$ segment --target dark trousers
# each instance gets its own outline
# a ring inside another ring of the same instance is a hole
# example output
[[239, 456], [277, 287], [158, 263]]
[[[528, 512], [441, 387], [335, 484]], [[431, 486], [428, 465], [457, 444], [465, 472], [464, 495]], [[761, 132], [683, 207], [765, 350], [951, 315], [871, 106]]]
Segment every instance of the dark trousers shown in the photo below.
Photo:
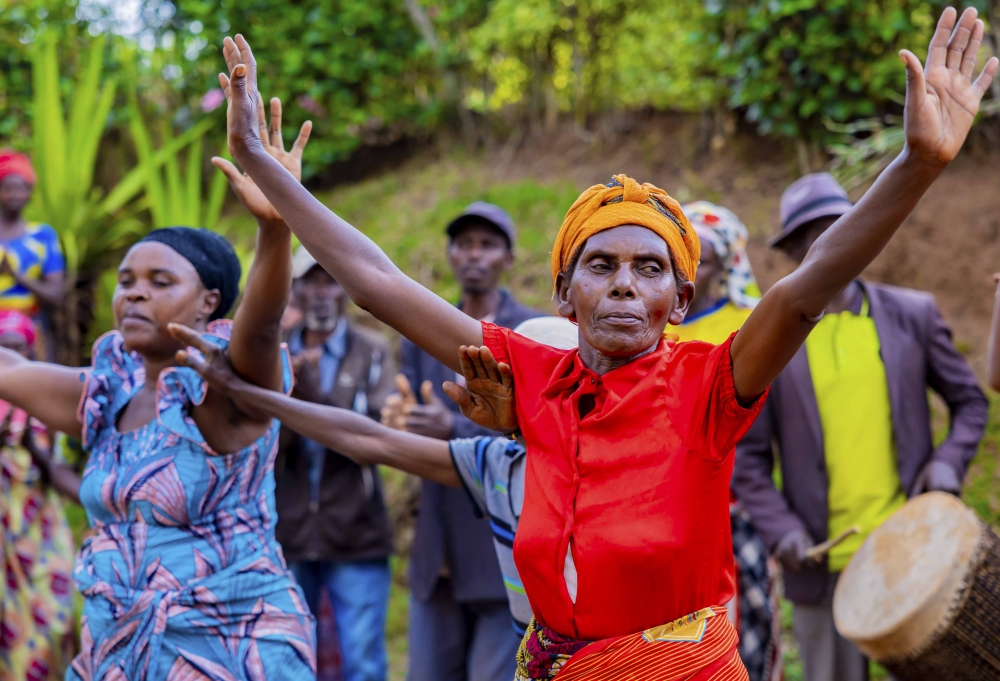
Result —
[[495, 601], [460, 603], [452, 599], [450, 582], [440, 578], [430, 599], [425, 602], [411, 596], [409, 619], [409, 662], [408, 681], [512, 681], [516, 667], [516, 654], [521, 639], [514, 629], [507, 601]]

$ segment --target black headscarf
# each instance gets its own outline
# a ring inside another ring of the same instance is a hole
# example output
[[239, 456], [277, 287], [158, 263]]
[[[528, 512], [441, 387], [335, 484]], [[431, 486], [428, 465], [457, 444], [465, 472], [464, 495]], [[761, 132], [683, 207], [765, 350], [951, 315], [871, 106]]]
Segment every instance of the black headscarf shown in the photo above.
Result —
[[210, 290], [219, 290], [221, 302], [211, 316], [211, 320], [223, 318], [231, 309], [238, 295], [241, 276], [241, 266], [234, 250], [225, 238], [207, 229], [186, 227], [168, 227], [154, 230], [138, 242], [157, 242], [168, 246], [189, 261], [198, 273], [203, 285]]

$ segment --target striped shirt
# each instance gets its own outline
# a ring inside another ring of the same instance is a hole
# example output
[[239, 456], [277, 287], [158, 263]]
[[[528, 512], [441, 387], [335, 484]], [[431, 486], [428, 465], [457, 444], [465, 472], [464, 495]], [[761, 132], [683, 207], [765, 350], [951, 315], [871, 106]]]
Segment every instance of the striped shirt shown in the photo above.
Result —
[[523, 635], [532, 616], [531, 608], [513, 559], [513, 542], [524, 499], [525, 450], [519, 443], [503, 437], [482, 437], [451, 440], [449, 444], [453, 462], [478, 514], [488, 517], [515, 628], [519, 635]]

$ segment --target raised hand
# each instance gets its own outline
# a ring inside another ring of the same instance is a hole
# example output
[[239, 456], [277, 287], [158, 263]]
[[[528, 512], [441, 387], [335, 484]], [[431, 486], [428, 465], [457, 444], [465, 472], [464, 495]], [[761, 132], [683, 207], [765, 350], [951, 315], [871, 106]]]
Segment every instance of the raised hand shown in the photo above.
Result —
[[954, 158], [961, 148], [979, 109], [980, 102], [1000, 65], [996, 57], [990, 59], [976, 79], [972, 79], [985, 27], [974, 8], [967, 8], [956, 22], [957, 11], [949, 6], [942, 13], [929, 47], [926, 64], [923, 68], [916, 56], [907, 49], [898, 54], [908, 70], [904, 122], [906, 144], [920, 159], [934, 166], [945, 166]]
[[[297, 180], [301, 180], [301, 159], [311, 133], [312, 125], [311, 121], [305, 121], [290, 151], [285, 150], [281, 131], [282, 109], [280, 98], [272, 98], [270, 102], [271, 123], [268, 129], [264, 109], [263, 101], [258, 95], [257, 100], [258, 134], [262, 148], [292, 174]], [[235, 194], [253, 215], [260, 220], [275, 221], [282, 219], [248, 174], [242, 173], [228, 160], [213, 156], [212, 163], [225, 174]], [[232, 83], [229, 77], [220, 73], [219, 80], [228, 101], [230, 116], [233, 108], [232, 99]]]
[[450, 381], [442, 384], [447, 395], [457, 403], [465, 416], [482, 427], [505, 433], [511, 433], [519, 429], [516, 415], [512, 372], [506, 363], [497, 363], [490, 350], [486, 347], [461, 346], [459, 350], [460, 363], [465, 382], [464, 387]]
[[229, 152], [239, 161], [245, 153], [262, 148], [267, 134], [261, 134], [259, 112], [262, 107], [262, 99], [257, 86], [257, 70], [256, 63], [249, 45], [242, 35], [237, 34], [234, 39], [226, 37], [223, 42], [223, 53], [229, 72], [226, 82], [220, 76], [220, 80], [227, 97], [227, 135]]

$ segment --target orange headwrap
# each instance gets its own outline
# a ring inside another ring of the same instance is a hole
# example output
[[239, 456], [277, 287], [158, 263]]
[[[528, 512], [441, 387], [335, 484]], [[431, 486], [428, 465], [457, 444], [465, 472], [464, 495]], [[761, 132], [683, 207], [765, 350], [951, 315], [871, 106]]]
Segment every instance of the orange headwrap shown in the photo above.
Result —
[[665, 240], [678, 269], [692, 282], [695, 278], [700, 256], [700, 242], [697, 234], [681, 210], [680, 204], [663, 190], [649, 183], [639, 184], [631, 178], [619, 173], [608, 185], [595, 185], [583, 192], [568, 211], [555, 241], [552, 253], [552, 270], [553, 280], [570, 265], [578, 250], [588, 238], [602, 231], [624, 225], [638, 225], [650, 229]]

